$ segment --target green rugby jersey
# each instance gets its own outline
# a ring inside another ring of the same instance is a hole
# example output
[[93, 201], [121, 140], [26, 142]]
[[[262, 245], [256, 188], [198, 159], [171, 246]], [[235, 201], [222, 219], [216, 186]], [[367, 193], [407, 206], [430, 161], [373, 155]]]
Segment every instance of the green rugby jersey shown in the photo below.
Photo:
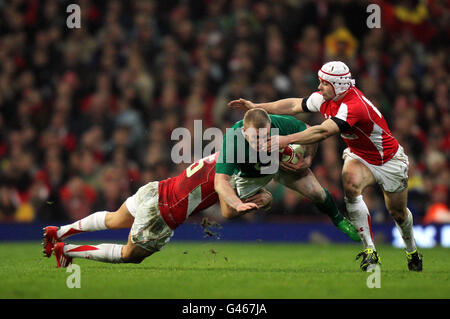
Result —
[[[265, 176], [261, 172], [261, 165], [264, 167], [271, 163], [261, 163], [258, 152], [251, 152], [256, 155], [256, 158], [250, 159], [250, 145], [242, 134], [243, 120], [236, 123], [231, 129], [228, 129], [223, 139], [222, 149], [221, 150], [216, 165], [216, 173], [220, 173], [228, 175], [238, 175], [242, 177], [248, 177], [252, 178]], [[276, 127], [279, 131], [279, 135], [288, 135], [300, 132], [306, 129], [307, 125], [303, 122], [291, 116], [279, 115], [269, 115], [271, 119], [271, 129]], [[238, 152], [242, 152], [242, 148], [244, 151], [238, 159]], [[227, 159], [227, 152], [232, 154], [228, 156], [228, 162]]]

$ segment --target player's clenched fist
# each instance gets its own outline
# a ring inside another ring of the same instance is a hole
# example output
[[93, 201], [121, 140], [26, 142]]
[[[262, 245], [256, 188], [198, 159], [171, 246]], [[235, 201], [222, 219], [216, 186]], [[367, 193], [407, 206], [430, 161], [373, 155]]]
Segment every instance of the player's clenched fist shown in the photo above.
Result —
[[232, 108], [239, 109], [245, 111], [249, 110], [250, 109], [255, 108], [255, 104], [250, 101], [241, 98], [237, 100], [234, 100], [228, 103], [228, 106]]

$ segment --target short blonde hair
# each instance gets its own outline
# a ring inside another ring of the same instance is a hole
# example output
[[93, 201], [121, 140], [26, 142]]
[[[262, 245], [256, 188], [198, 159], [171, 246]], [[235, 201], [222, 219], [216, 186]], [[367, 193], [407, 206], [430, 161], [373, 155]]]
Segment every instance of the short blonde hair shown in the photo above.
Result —
[[244, 124], [244, 128], [248, 128], [250, 126], [256, 128], [265, 128], [269, 123], [270, 125], [271, 121], [269, 114], [263, 109], [259, 108], [255, 108], [247, 111], [244, 116], [243, 123]]

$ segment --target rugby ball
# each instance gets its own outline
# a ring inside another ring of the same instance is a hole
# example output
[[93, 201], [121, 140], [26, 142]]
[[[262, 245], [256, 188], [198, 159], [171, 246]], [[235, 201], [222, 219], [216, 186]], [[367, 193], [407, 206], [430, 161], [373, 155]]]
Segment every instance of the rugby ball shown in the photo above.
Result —
[[294, 164], [298, 163], [299, 159], [300, 158], [295, 155], [297, 154], [301, 156], [303, 156], [305, 152], [304, 148], [301, 145], [297, 144], [288, 144], [284, 149], [280, 149], [280, 160], [283, 162]]

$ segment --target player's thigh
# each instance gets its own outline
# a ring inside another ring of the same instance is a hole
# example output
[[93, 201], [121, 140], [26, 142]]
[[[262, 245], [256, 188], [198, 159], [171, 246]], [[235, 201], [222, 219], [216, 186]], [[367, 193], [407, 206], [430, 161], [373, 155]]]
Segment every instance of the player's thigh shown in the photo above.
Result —
[[122, 254], [122, 258], [124, 262], [129, 263], [139, 263], [147, 257], [153, 254], [153, 252], [151, 252], [145, 249], [134, 244], [131, 239], [131, 235], [130, 233], [127, 244], [123, 247]]
[[118, 210], [114, 212], [109, 212], [106, 216], [105, 223], [108, 229], [113, 229], [130, 228], [134, 222], [134, 218], [129, 211], [125, 203], [125, 201]]
[[283, 171], [279, 173], [279, 179], [277, 179], [280, 183], [293, 190], [301, 194], [309, 199], [314, 202], [323, 202], [326, 196], [325, 192], [323, 188], [311, 170], [308, 168], [301, 173], [297, 174], [288, 173]]
[[407, 215], [407, 204], [408, 190], [407, 188], [400, 192], [388, 192], [383, 190], [386, 208], [395, 220], [399, 220], [400, 221], [405, 219]]
[[349, 159], [344, 162], [344, 165], [342, 171], [342, 176], [344, 191], [347, 197], [354, 198], [360, 195], [364, 189], [368, 186], [376, 183], [376, 179], [368, 167], [361, 162], [355, 159]]

